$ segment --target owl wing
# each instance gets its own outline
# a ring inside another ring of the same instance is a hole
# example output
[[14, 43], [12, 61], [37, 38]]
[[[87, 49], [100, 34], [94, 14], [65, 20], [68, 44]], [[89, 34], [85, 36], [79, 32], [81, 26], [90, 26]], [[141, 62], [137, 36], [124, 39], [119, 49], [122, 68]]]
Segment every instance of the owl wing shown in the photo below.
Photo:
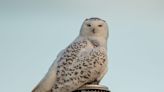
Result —
[[107, 57], [106, 56], [106, 49], [101, 47], [93, 47], [91, 43], [89, 41], [81, 40], [83, 41], [79, 41], [72, 44], [66, 49], [63, 55], [60, 59], [57, 66], [57, 72], [56, 81], [53, 87], [53, 92], [71, 92], [84, 85], [85, 84], [92, 82], [98, 79], [106, 66]]
[[60, 64], [61, 62], [64, 66], [64, 62], [62, 61], [67, 61], [72, 59], [74, 61], [77, 56], [77, 55], [81, 50], [81, 49], [86, 47], [87, 45], [87, 41], [81, 38], [77, 38], [74, 42], [70, 44], [67, 48], [61, 51], [58, 55], [56, 59], [51, 66], [49, 70], [45, 76], [39, 83], [32, 91], [33, 92], [50, 92], [52, 88], [52, 87], [56, 81], [57, 78], [56, 77], [57, 75], [55, 74], [58, 74], [57, 67], [58, 67], [62, 64]]

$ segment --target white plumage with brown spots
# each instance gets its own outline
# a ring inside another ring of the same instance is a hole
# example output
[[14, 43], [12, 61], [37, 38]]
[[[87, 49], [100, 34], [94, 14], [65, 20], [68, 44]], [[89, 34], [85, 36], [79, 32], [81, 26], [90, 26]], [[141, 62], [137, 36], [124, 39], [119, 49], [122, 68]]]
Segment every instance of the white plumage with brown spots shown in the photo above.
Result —
[[99, 83], [107, 71], [107, 46], [108, 32], [108, 28], [107, 23], [103, 20], [99, 18], [91, 18], [85, 20], [82, 25], [79, 36], [68, 46], [63, 50], [59, 53], [56, 59], [45, 76], [40, 82], [32, 91], [33, 92], [71, 92], [86, 84], [99, 84]]

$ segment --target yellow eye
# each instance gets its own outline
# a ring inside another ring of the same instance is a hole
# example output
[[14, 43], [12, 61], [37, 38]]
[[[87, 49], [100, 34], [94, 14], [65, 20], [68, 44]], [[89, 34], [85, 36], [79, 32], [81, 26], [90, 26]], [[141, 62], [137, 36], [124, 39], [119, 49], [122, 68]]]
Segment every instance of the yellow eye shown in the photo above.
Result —
[[89, 24], [86, 25], [89, 27], [91, 27], [91, 25]]
[[104, 25], [99, 25], [97, 26], [102, 27]]

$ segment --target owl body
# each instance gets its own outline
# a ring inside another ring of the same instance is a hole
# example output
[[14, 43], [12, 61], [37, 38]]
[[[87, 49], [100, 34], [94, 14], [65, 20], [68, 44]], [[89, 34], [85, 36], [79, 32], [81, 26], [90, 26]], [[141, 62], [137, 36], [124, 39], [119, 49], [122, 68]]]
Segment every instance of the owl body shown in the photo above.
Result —
[[[84, 84], [91, 83], [97, 81], [99, 81], [100, 73], [101, 73], [107, 70], [103, 68], [108, 68], [106, 67], [107, 59], [107, 55], [104, 47], [96, 47], [89, 41], [85, 39], [81, 38], [79, 39], [81, 40], [76, 41], [67, 47], [64, 52], [62, 56], [58, 62], [57, 70], [57, 74], [56, 81], [53, 87], [53, 92], [71, 92], [84, 85]], [[67, 54], [70, 53], [71, 51], [71, 54]], [[72, 86], [73, 85], [75, 86]]]
[[91, 18], [86, 20], [85, 20], [83, 24], [81, 29], [80, 34], [70, 45], [60, 52], [53, 64], [51, 66], [48, 72], [44, 78], [41, 81], [34, 89], [32, 92], [71, 92], [86, 84], [98, 84], [103, 77], [107, 71], [107, 45], [108, 31], [106, 22], [98, 18]]

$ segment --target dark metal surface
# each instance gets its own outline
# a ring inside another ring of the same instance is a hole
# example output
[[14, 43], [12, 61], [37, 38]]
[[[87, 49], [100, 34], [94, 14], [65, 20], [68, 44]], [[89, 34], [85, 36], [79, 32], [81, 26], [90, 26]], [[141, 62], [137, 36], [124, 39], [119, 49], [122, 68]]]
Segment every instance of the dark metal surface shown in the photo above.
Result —
[[108, 88], [108, 87], [101, 85], [86, 85], [80, 88], [75, 91], [72, 92], [110, 92]]

